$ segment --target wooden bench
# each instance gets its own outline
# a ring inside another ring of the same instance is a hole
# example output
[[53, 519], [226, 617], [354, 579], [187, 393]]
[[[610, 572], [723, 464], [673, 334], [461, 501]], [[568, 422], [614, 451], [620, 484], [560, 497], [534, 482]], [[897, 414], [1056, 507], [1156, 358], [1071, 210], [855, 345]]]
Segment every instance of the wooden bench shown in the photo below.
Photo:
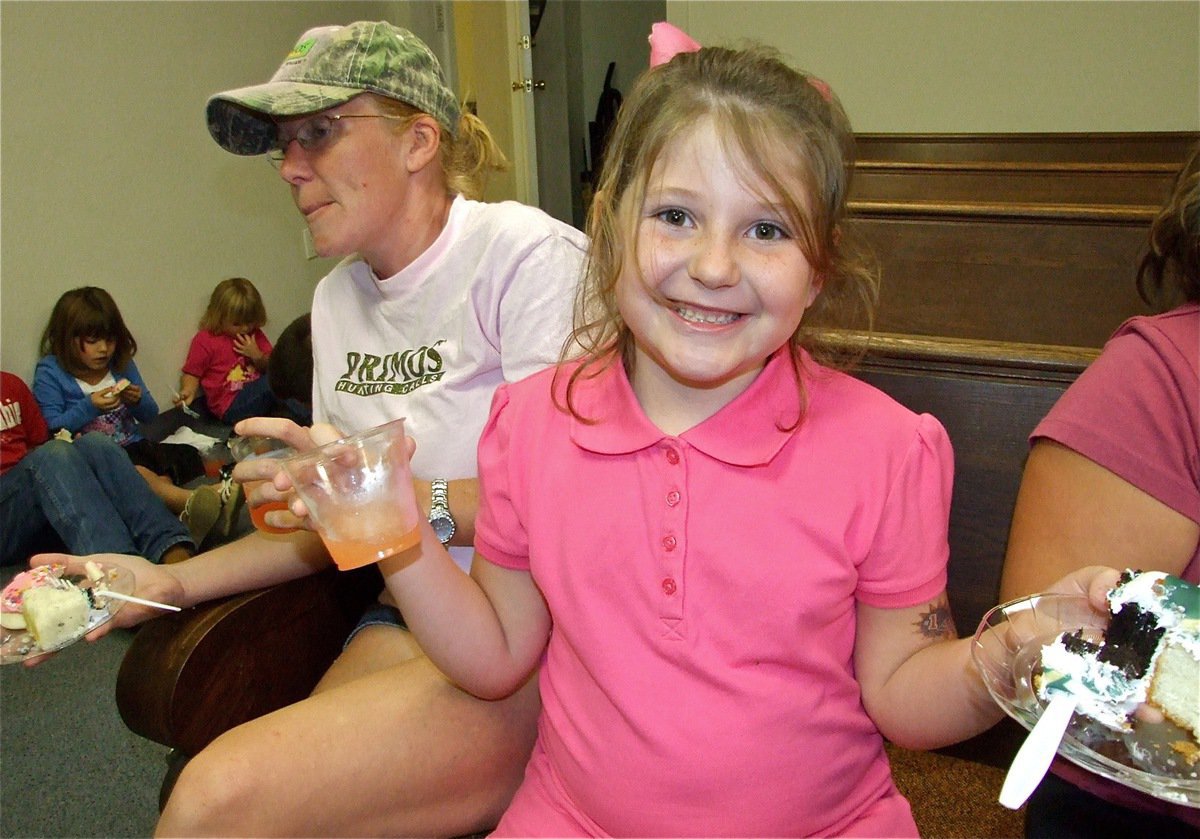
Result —
[[878, 254], [884, 274], [877, 330], [899, 333], [1099, 347], [1125, 318], [1147, 312], [1132, 283], [1152, 219], [1168, 196], [1174, 176], [1200, 135], [1194, 132], [1078, 134], [863, 134], [856, 136], [858, 163], [849, 199], [851, 222]]
[[[333, 658], [361, 608], [381, 587], [374, 568], [348, 574], [324, 573], [266, 590], [240, 595], [153, 620], [140, 628], [119, 671], [117, 705], [130, 730], [191, 756], [229, 727], [305, 697]], [[1027, 434], [1095, 354], [1095, 350], [906, 336], [839, 333], [835, 339], [847, 349], [866, 349], [857, 374], [914, 410], [935, 414], [947, 429], [956, 452], [956, 477], [950, 523], [950, 596], [960, 633], [971, 634], [984, 612], [996, 603], [1009, 523], [1025, 457]], [[924, 835], [1006, 835], [1018, 817], [994, 804], [1000, 778], [1021, 733], [1001, 724], [985, 735], [936, 754], [893, 751], [897, 783], [910, 798]], [[962, 787], [970, 781], [980, 789], [968, 805]], [[930, 713], [937, 712], [936, 686], [931, 686]]]

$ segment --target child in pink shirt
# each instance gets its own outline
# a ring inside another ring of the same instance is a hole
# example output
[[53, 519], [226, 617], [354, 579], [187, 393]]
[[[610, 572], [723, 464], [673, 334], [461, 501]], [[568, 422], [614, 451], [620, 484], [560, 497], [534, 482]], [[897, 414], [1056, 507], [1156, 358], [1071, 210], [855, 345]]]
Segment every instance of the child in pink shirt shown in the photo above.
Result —
[[256, 287], [246, 278], [230, 278], [219, 283], [212, 292], [208, 306], [199, 324], [199, 330], [192, 340], [182, 371], [180, 393], [174, 404], [190, 405], [202, 388], [208, 410], [220, 420], [232, 424], [249, 417], [269, 414], [278, 404], [269, 387], [265, 375], [273, 346], [262, 329], [267, 319], [264, 303]]
[[[464, 575], [425, 524], [421, 546], [381, 561], [385, 581], [424, 651], [453, 682], [483, 698], [506, 697], [537, 670], [544, 710], [525, 779], [495, 833], [509, 836], [918, 835], [909, 807], [892, 782], [883, 740], [914, 748], [936, 747], [981, 732], [1002, 716], [973, 668], [969, 639], [957, 640], [945, 592], [952, 453], [945, 431], [933, 416], [914, 414], [874, 388], [832, 367], [819, 335], [801, 320], [848, 324], [844, 312], [870, 313], [878, 278], [852, 245], [844, 219], [852, 147], [849, 123], [827, 85], [786, 66], [768, 49], [700, 49], [693, 44], [638, 79], [614, 129], [590, 220], [592, 247], [570, 361], [497, 390], [479, 446], [481, 489], [472, 572]], [[1094, 567], [1059, 585], [1078, 591], [1104, 576]]]

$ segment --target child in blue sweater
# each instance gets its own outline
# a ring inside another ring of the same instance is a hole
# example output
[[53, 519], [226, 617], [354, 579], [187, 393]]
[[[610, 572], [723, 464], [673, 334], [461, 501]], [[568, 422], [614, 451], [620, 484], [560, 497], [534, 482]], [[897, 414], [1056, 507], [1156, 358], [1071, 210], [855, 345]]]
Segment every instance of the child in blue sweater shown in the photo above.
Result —
[[[160, 412], [133, 359], [138, 347], [110, 293], [99, 287], [81, 287], [64, 293], [55, 304], [40, 343], [41, 358], [36, 367], [32, 390], [51, 433], [64, 428], [73, 437], [97, 430], [119, 443], [154, 491], [172, 511], [187, 521], [199, 499], [181, 486], [204, 473], [202, 460], [194, 446], [152, 442], [139, 433], [139, 423], [154, 419]], [[210, 486], [205, 494], [217, 492], [221, 511], [222, 529], [228, 531], [240, 503], [240, 488], [230, 483], [219, 490]], [[199, 545], [214, 522], [206, 522], [203, 535], [192, 529]], [[212, 499], [204, 498], [204, 508], [212, 508]]]

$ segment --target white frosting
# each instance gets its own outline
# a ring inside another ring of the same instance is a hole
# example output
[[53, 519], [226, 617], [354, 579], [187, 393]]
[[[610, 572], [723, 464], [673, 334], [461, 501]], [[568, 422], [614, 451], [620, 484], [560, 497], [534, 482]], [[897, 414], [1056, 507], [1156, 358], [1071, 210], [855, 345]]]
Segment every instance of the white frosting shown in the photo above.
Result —
[[1038, 681], [1038, 695], [1047, 700], [1050, 693], [1063, 692], [1071, 694], [1076, 700], [1079, 711], [1111, 728], [1126, 731], [1129, 727], [1128, 717], [1146, 698], [1148, 679], [1131, 679], [1113, 665], [1098, 661], [1095, 654], [1081, 655], [1067, 651], [1061, 635], [1053, 643], [1043, 648], [1041, 662], [1048, 678]]
[[1125, 604], [1133, 604], [1156, 617], [1159, 625], [1168, 628], [1178, 625], [1183, 617], [1179, 611], [1166, 607], [1163, 601], [1159, 584], [1168, 576], [1161, 572], [1142, 572], [1128, 582], [1114, 589], [1109, 596], [1110, 611], [1114, 614], [1119, 613]]
[[1167, 640], [1176, 643], [1200, 659], [1200, 638], [1193, 627], [1186, 625], [1184, 611], [1164, 601], [1161, 583], [1168, 575], [1161, 572], [1142, 572], [1113, 590], [1108, 599], [1111, 614], [1118, 614], [1124, 606], [1131, 604], [1152, 615], [1165, 631], [1142, 677], [1132, 679], [1114, 665], [1098, 661], [1095, 653], [1079, 654], [1067, 651], [1061, 635], [1051, 644], [1043, 647], [1041, 662], [1044, 671], [1037, 688], [1038, 695], [1045, 700], [1054, 692], [1067, 692], [1076, 698], [1079, 711], [1111, 728], [1122, 731], [1130, 730], [1129, 717], [1146, 699], [1157, 659]]

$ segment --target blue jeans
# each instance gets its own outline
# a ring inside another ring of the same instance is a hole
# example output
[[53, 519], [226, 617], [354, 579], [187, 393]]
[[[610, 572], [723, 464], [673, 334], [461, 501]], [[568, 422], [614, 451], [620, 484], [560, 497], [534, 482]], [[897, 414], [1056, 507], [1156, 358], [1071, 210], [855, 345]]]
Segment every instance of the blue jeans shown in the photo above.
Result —
[[270, 390], [268, 377], [264, 375], [243, 387], [220, 419], [231, 426], [246, 418], [279, 415], [279, 411], [285, 408], [297, 423], [303, 425], [312, 425], [311, 409], [291, 399], [285, 401], [281, 400]]
[[0, 511], [2, 564], [23, 563], [55, 532], [72, 554], [113, 553], [140, 555], [158, 563], [169, 548], [181, 544], [195, 548], [186, 526], [171, 514], [134, 467], [123, 449], [107, 435], [93, 431], [69, 443], [53, 439], [33, 450], [0, 478]]

